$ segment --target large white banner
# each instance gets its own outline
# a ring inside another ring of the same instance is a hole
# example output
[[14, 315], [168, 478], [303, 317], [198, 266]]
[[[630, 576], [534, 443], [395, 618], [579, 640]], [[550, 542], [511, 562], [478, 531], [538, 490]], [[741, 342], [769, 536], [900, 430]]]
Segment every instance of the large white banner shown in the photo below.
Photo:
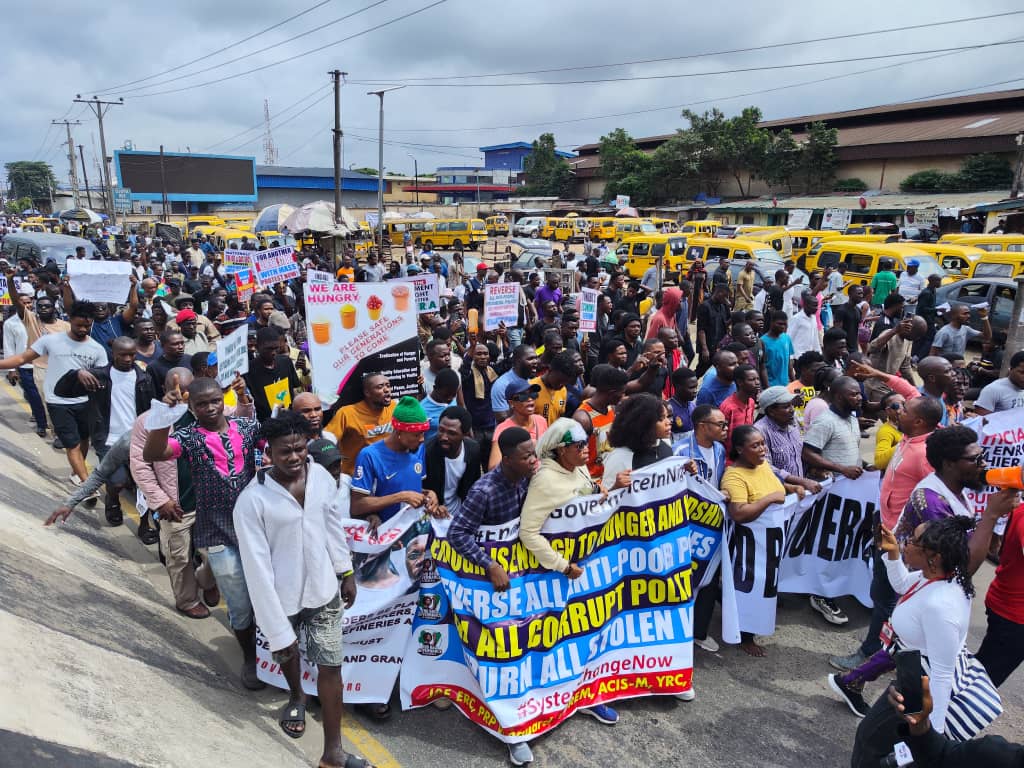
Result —
[[[351, 519], [345, 525], [353, 558], [358, 595], [352, 607], [346, 610], [343, 621], [345, 660], [342, 672], [344, 684], [343, 698], [346, 703], [382, 703], [388, 701], [398, 676], [419, 597], [419, 576], [426, 555], [429, 526], [423, 519], [422, 510], [406, 508], [382, 525], [375, 536], [371, 538], [366, 521]], [[287, 684], [261, 632], [257, 638], [258, 676], [262, 681], [287, 690]], [[317, 668], [307, 662], [304, 653], [304, 638], [300, 637], [302, 684], [306, 694], [316, 695]]]
[[774, 634], [778, 593], [802, 593], [834, 598], [851, 595], [870, 608], [871, 552], [873, 524], [879, 501], [879, 472], [864, 473], [857, 481], [841, 478], [828, 484], [819, 493], [800, 500], [793, 494], [784, 503], [770, 506], [759, 518], [747, 524], [729, 523], [727, 529], [735, 594], [735, 615], [726, 615], [727, 606], [723, 599], [723, 625], [735, 623], [741, 631], [764, 635]]

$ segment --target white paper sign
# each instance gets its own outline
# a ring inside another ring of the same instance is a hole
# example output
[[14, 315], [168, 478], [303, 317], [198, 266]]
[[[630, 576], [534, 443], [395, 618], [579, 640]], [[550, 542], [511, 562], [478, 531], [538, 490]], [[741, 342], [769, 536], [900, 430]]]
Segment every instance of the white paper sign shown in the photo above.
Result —
[[251, 268], [251, 257], [252, 251], [237, 249], [225, 249], [223, 256], [222, 264], [225, 274], [233, 274]]
[[432, 272], [408, 278], [400, 282], [407, 282], [412, 286], [418, 314], [433, 313], [438, 311], [440, 304], [438, 281], [438, 276]]
[[518, 283], [487, 283], [483, 284], [484, 294], [484, 331], [497, 330], [502, 322], [508, 327], [513, 327], [518, 323], [519, 295], [520, 287]]
[[230, 385], [234, 380], [236, 374], [248, 374], [249, 366], [247, 348], [248, 326], [243, 325], [229, 335], [218, 340], [216, 344], [216, 353], [218, 368], [217, 382], [222, 388]]
[[309, 269], [311, 270], [307, 270], [307, 283], [313, 284], [311, 283], [329, 284], [334, 282], [334, 278], [329, 272]]
[[128, 300], [132, 267], [130, 262], [69, 259], [67, 263], [67, 269], [73, 291], [77, 300], [105, 303], [125, 304]]
[[289, 245], [277, 248], [251, 252], [252, 262], [259, 285], [266, 288], [279, 282], [300, 277], [300, 268], [294, 257], [294, 250]]
[[802, 229], [809, 227], [811, 217], [813, 213], [813, 209], [791, 209], [788, 214], [787, 222], [787, 226]]
[[598, 301], [600, 293], [597, 289], [582, 288], [579, 300], [579, 330], [585, 332], [593, 332], [597, 330]]
[[826, 208], [823, 214], [821, 229], [826, 230], [844, 230], [849, 226], [852, 219], [852, 209]]

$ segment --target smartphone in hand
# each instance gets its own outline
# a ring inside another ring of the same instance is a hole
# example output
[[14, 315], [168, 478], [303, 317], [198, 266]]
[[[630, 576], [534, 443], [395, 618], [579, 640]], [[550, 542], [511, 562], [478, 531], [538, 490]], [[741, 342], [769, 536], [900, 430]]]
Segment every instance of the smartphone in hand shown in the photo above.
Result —
[[923, 671], [920, 652], [916, 650], [898, 651], [896, 658], [896, 667], [897, 675], [896, 688], [903, 697], [904, 714], [916, 714], [921, 712], [923, 708], [923, 698], [922, 679]]

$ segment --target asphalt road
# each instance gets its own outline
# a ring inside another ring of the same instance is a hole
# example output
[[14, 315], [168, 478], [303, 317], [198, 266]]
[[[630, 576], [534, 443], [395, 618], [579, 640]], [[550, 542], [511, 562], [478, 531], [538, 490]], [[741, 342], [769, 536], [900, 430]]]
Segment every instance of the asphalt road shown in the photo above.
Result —
[[[0, 768], [47, 766], [118, 768], [133, 766], [315, 766], [322, 744], [318, 724], [311, 718], [307, 735], [297, 742], [286, 738], [276, 726], [275, 712], [286, 701], [282, 691], [244, 692], [237, 683], [238, 649], [227, 630], [223, 607], [206, 621], [186, 620], [173, 610], [166, 577], [153, 548], [144, 547], [134, 535], [135, 518], [119, 529], [108, 528], [99, 510], [78, 512], [61, 530], [43, 529], [41, 522], [67, 491], [65, 458], [33, 434], [19, 393], [0, 381], [0, 622]], [[799, 595], [781, 599], [776, 634], [765, 640], [769, 656], [753, 660], [729, 645], [714, 655], [695, 648], [695, 702], [683, 703], [666, 696], [619, 703], [621, 722], [612, 728], [579, 716], [533, 744], [536, 766], [780, 766], [845, 765], [858, 722], [827, 688], [827, 655], [855, 649], [867, 626], [868, 612], [849, 598], [839, 601], [852, 620], [843, 628], [828, 626]], [[506, 748], [452, 710], [425, 709], [402, 714], [395, 698], [392, 721], [380, 725], [350, 714], [343, 725], [347, 746], [371, 759], [380, 768], [462, 768], [508, 765]], [[989, 731], [1014, 739], [1024, 733], [1024, 672], [1019, 672], [1002, 687], [1005, 713]], [[969, 647], [977, 648], [985, 628], [981, 599], [975, 601]], [[976, 581], [982, 595], [993, 573], [986, 563]], [[868, 690], [872, 697], [884, 691], [880, 682]], [[711, 633], [718, 638], [717, 617]]]

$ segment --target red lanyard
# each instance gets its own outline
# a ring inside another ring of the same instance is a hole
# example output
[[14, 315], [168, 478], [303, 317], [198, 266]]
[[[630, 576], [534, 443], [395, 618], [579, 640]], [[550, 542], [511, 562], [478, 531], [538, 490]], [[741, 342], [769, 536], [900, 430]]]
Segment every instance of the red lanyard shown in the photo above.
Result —
[[897, 604], [901, 604], [910, 598], [914, 594], [930, 584], [942, 580], [940, 579], [929, 579], [923, 582], [917, 582], [903, 595], [899, 599]]

